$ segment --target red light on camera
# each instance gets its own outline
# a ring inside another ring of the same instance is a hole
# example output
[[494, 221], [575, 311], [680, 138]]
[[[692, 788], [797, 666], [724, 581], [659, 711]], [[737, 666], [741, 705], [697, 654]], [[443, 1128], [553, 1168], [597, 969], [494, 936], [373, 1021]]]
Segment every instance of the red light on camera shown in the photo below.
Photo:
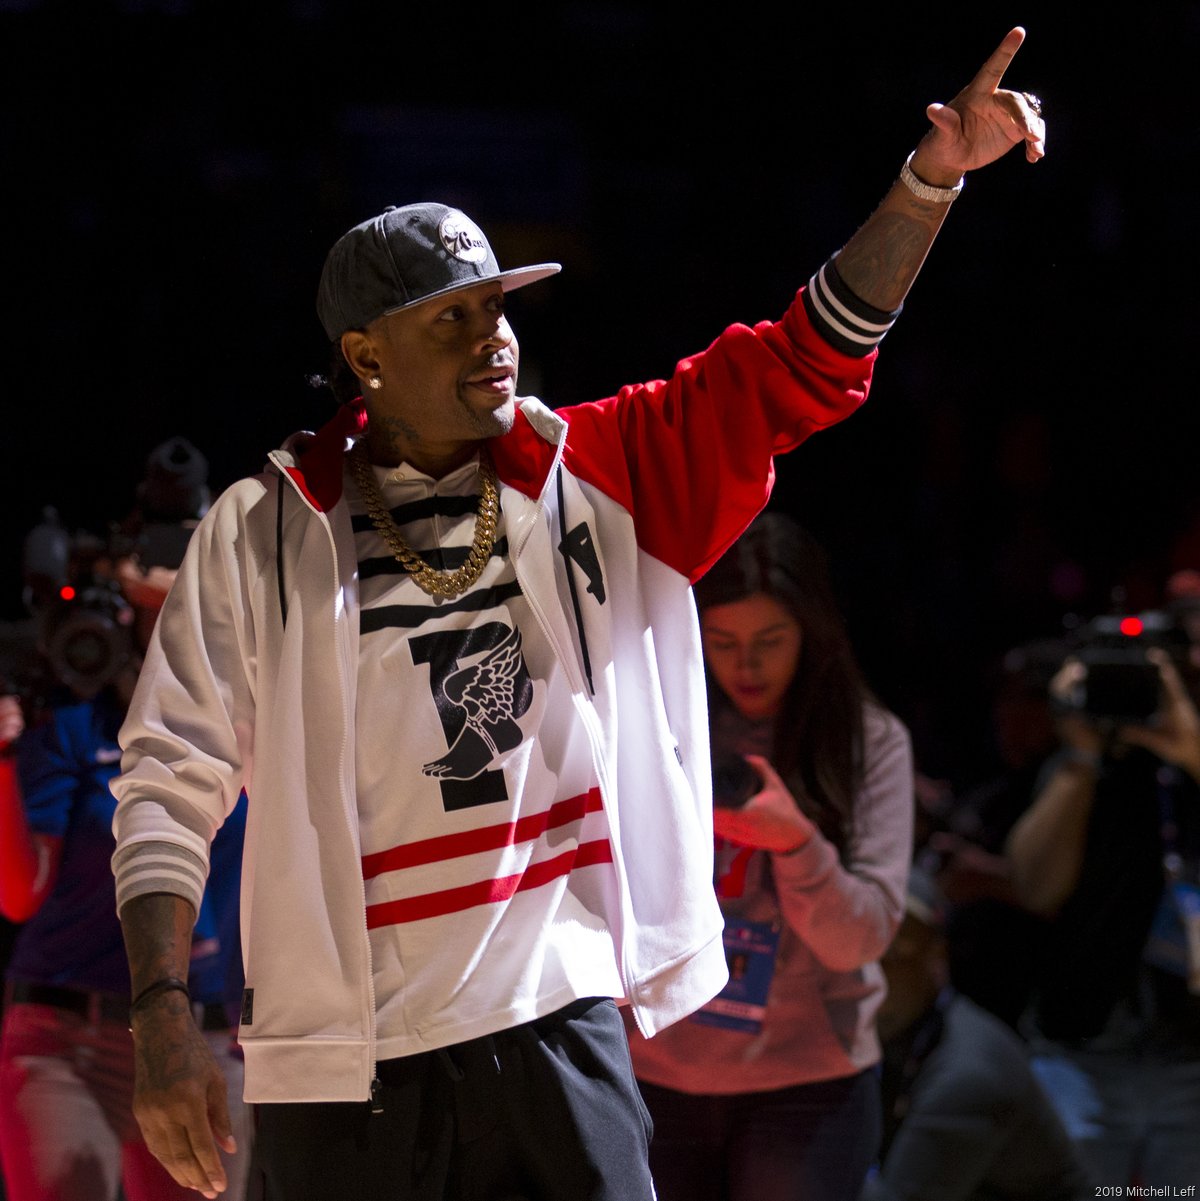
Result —
[[75, 588], [69, 585], [63, 585], [60, 590], [60, 597], [62, 600], [69, 601], [74, 600], [76, 596], [76, 592]]
[[1127, 617], [1122, 619], [1119, 626], [1121, 633], [1127, 636], [1134, 637], [1141, 635], [1144, 631], [1144, 625], [1141, 619], [1134, 617]]

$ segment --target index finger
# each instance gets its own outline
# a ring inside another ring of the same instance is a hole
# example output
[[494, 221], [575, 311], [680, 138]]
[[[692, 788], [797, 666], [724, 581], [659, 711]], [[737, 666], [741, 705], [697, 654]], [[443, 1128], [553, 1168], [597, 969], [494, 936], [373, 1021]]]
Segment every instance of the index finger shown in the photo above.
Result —
[[1023, 27], [1017, 26], [1010, 31], [991, 55], [965, 90], [969, 92], [983, 92], [989, 95], [998, 88], [1009, 64], [1025, 38], [1025, 31]]

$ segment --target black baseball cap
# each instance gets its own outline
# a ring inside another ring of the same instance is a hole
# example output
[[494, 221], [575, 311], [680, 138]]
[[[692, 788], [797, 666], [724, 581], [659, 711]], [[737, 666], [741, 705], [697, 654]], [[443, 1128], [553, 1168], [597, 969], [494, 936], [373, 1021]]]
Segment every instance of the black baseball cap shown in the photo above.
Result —
[[440, 295], [498, 279], [506, 292], [557, 273], [562, 265], [548, 262], [501, 272], [488, 240], [478, 226], [461, 211], [441, 204], [428, 202], [389, 208], [346, 232], [332, 247], [325, 261], [317, 296], [317, 314], [331, 342], [347, 330], [363, 327], [375, 319]]

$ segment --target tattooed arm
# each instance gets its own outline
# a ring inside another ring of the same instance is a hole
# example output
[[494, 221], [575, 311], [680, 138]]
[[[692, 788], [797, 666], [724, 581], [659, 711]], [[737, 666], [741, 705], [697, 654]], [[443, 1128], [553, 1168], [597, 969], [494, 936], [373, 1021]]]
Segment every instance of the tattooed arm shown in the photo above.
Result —
[[[194, 1020], [186, 995], [171, 989], [155, 994], [132, 1015], [135, 1056], [134, 1112], [148, 1147], [177, 1182], [210, 1198], [225, 1190], [227, 1181], [215, 1144], [231, 1154], [235, 1149], [228, 1116], [224, 1078]], [[187, 980], [195, 915], [190, 903], [179, 897], [160, 892], [136, 896], [123, 906], [121, 915], [134, 997], [154, 982], [169, 977]]]
[[[940, 188], [953, 187], [966, 172], [994, 161], [1018, 143], [1024, 143], [1027, 161], [1035, 162], [1045, 154], [1045, 124], [1025, 94], [999, 88], [1003, 74], [1025, 37], [1023, 28], [1011, 30], [974, 79], [949, 104], [931, 104], [926, 112], [933, 126], [919, 144], [909, 166], [921, 181]], [[861, 299], [881, 310], [892, 311], [902, 303], [949, 209], [949, 203], [922, 200], [901, 182], [897, 181], [878, 208], [841, 251], [836, 260], [841, 279]]]

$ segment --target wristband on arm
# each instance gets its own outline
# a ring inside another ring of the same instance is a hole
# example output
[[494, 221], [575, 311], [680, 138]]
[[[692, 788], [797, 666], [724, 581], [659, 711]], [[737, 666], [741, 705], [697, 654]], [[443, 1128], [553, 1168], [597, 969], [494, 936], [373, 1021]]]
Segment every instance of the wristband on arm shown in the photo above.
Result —
[[131, 1003], [129, 1012], [131, 1024], [134, 1015], [145, 1003], [162, 992], [176, 990], [183, 992], [189, 1003], [191, 999], [187, 982], [177, 977], [165, 977], [154, 982], [140, 991]]

